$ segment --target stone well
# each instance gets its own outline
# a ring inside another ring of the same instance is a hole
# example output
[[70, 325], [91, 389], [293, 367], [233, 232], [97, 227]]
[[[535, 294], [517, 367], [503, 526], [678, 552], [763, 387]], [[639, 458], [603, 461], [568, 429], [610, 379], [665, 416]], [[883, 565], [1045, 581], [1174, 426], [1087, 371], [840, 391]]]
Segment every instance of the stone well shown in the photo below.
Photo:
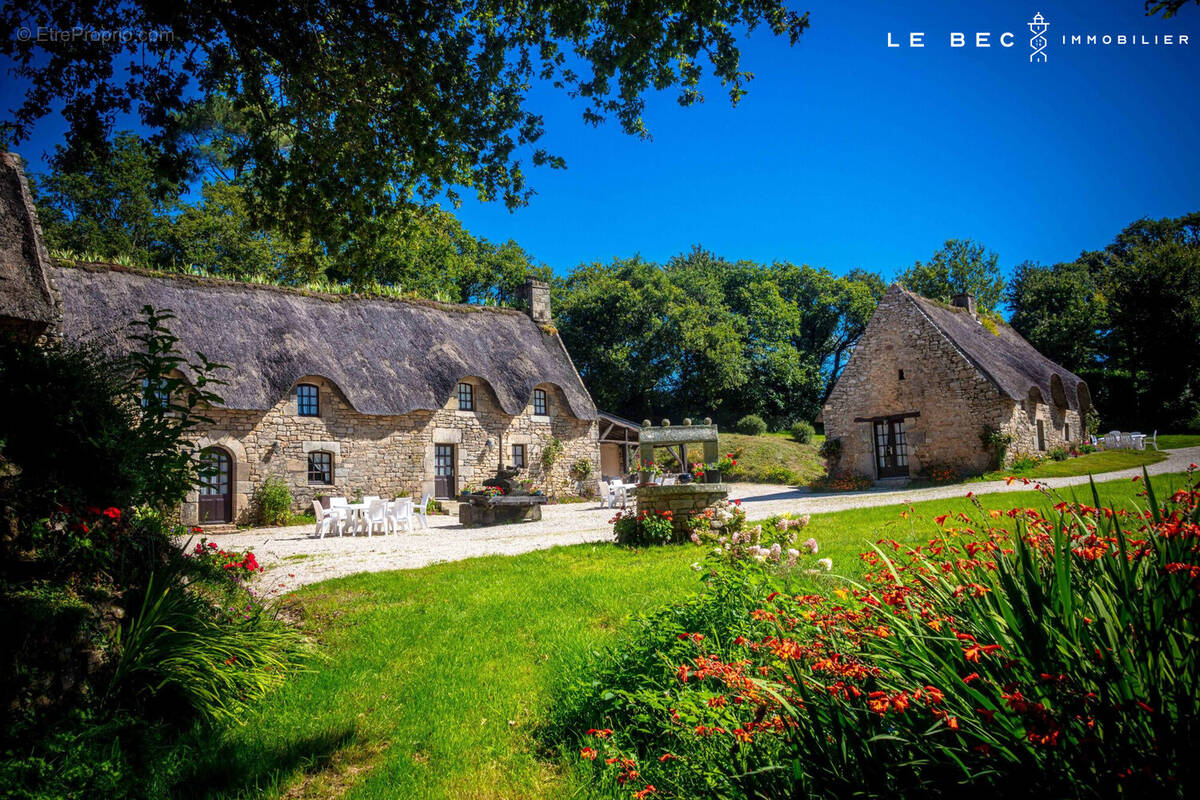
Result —
[[719, 502], [726, 499], [729, 494], [729, 486], [725, 484], [688, 483], [664, 486], [640, 486], [635, 489], [638, 513], [671, 511], [673, 515], [673, 538], [678, 541], [687, 538], [686, 521], [694, 512], [715, 506]]

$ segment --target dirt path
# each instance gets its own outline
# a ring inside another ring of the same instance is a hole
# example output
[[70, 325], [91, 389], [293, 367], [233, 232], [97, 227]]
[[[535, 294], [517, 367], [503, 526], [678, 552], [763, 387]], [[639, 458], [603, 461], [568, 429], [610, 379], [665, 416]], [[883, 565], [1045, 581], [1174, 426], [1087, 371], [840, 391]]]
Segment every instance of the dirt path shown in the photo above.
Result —
[[[261, 579], [261, 591], [282, 594], [300, 586], [350, 574], [422, 567], [430, 564], [495, 554], [512, 555], [556, 546], [610, 540], [613, 511], [590, 503], [545, 506], [542, 521], [465, 530], [453, 517], [431, 517], [431, 528], [392, 536], [329, 536], [323, 539], [313, 538], [311, 527], [263, 528], [211, 537], [222, 547], [254, 550], [260, 562], [267, 568]], [[761, 519], [789, 512], [797, 514], [827, 512], [962, 496], [969, 492], [988, 494], [1027, 490], [1021, 482], [997, 481], [915, 489], [881, 489], [839, 494], [814, 494], [804, 489], [756, 484], [734, 484], [731, 497], [741, 499], [750, 519]], [[1200, 462], [1200, 446], [1170, 451], [1168, 459], [1146, 468], [1150, 474], [1185, 471], [1189, 464]], [[1088, 483], [1088, 476], [1042, 479], [1043, 483], [1056, 488]], [[1102, 480], [1130, 479], [1141, 474], [1141, 467], [1103, 474]]]

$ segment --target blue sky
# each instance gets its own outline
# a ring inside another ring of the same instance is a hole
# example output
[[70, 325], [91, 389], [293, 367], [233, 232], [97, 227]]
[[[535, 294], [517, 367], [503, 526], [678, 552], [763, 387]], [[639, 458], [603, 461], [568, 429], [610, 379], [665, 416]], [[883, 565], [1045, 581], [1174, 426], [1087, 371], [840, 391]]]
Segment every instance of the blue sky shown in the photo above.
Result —
[[[732, 109], [719, 86], [710, 86], [706, 103], [683, 110], [671, 92], [650, 97], [646, 115], [653, 141], [625, 136], [614, 123], [592, 128], [581, 122], [580, 105], [547, 86], [534, 88], [529, 107], [545, 115], [547, 132], [540, 145], [567, 159], [568, 170], [526, 169], [537, 194], [530, 205], [514, 212], [468, 199], [457, 212], [469, 231], [495, 241], [514, 239], [539, 260], [563, 272], [580, 263], [634, 255], [662, 261], [697, 244], [729, 258], [807, 263], [841, 272], [860, 266], [890, 274], [930, 254], [948, 237], [973, 237], [997, 252], [1006, 271], [1025, 259], [1049, 263], [1073, 258], [1081, 250], [1101, 247], [1135, 218], [1173, 216], [1200, 209], [1200, 167], [1195, 90], [1200, 74], [1200, 7], [1188, 6], [1175, 19], [1145, 18], [1141, 0], [1022, 4], [1007, 2], [792, 2], [794, 8], [810, 11], [812, 25], [794, 48], [760, 30], [743, 41], [743, 67], [756, 74], [741, 105]], [[1063, 46], [1061, 35], [1188, 35], [1188, 45]], [[1047, 63], [1030, 64], [1027, 22], [1039, 11], [1050, 23]], [[34, 140], [17, 148], [39, 168], [40, 155], [52, 147], [63, 124], [56, 116], [40, 125]], [[912, 31], [924, 32], [925, 48], [887, 48], [888, 35], [905, 44]], [[992, 48], [970, 47], [978, 31], [990, 32]], [[950, 48], [950, 32], [964, 32], [968, 47]], [[1000, 34], [1013, 32], [1014, 47], [999, 47]], [[11, 102], [15, 86], [2, 93]]]

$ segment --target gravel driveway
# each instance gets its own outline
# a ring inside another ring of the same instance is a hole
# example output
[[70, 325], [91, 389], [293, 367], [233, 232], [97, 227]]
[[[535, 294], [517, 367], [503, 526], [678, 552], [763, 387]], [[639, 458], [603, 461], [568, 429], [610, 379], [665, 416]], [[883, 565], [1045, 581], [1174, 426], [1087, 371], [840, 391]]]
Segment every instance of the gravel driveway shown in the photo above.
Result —
[[[459, 526], [455, 516], [430, 517], [431, 528], [392, 536], [329, 536], [323, 539], [312, 538], [312, 527], [262, 528], [210, 537], [222, 547], [253, 550], [265, 568], [261, 589], [279, 595], [304, 585], [350, 574], [422, 567], [434, 563], [496, 554], [512, 555], [556, 546], [610, 540], [613, 510], [600, 508], [594, 503], [544, 506], [543, 519], [537, 522], [468, 529]], [[814, 494], [804, 489], [758, 484], [733, 484], [732, 498], [741, 498], [750, 519], [760, 519], [785, 513], [818, 513], [962, 496], [968, 491], [985, 494], [1027, 490], [1022, 483], [991, 482], [916, 489], [878, 489], [855, 493]], [[1200, 446], [1169, 451], [1169, 459], [1147, 467], [1150, 474], [1185, 471], [1189, 464], [1200, 461]], [[1087, 476], [1041, 480], [1054, 488], [1088, 483]], [[1103, 474], [1103, 480], [1127, 479], [1141, 474], [1141, 468]]]

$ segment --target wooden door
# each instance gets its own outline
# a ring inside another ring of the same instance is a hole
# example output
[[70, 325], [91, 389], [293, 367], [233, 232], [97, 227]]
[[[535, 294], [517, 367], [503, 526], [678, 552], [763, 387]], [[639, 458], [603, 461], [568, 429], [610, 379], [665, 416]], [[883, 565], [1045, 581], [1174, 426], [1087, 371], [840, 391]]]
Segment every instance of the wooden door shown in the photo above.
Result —
[[228, 523], [232, 522], [232, 506], [233, 462], [229, 454], [221, 448], [214, 447], [203, 450], [201, 454], [201, 470], [199, 488], [199, 521], [203, 524]]
[[878, 477], [883, 478], [909, 475], [906, 445], [906, 439], [903, 419], [880, 420], [874, 423], [874, 432]]
[[437, 444], [435, 448], [435, 484], [434, 489], [435, 497], [448, 499], [455, 497], [455, 445]]

